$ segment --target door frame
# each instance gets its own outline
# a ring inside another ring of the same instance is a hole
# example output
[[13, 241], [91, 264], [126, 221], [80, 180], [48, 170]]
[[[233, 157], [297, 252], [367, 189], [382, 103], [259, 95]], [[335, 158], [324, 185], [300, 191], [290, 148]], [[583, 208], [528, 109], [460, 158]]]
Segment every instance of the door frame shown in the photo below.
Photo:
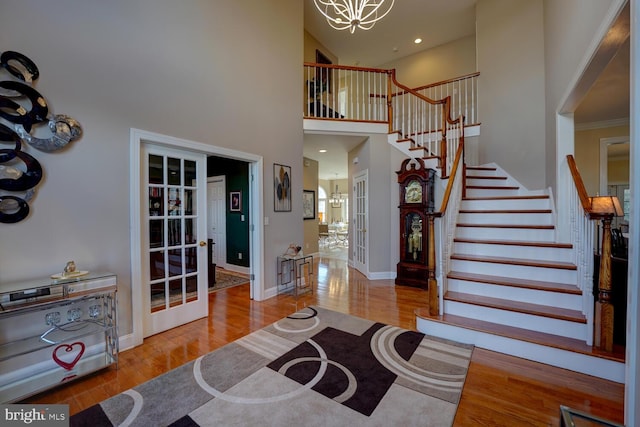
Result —
[[[354, 174], [352, 178], [352, 193], [350, 207], [352, 215], [350, 228], [353, 228], [353, 232], [351, 233], [353, 241], [349, 245], [352, 250], [352, 267], [359, 271], [367, 277], [370, 277], [369, 266], [369, 256], [370, 240], [368, 236], [369, 218], [369, 188], [368, 169], [365, 169]], [[356, 183], [362, 180], [365, 184], [364, 189], [364, 216], [365, 238], [364, 251], [365, 251], [363, 263], [358, 262], [358, 258], [356, 257], [357, 243], [357, 235], [359, 232], [356, 227], [356, 216], [358, 213], [358, 207], [360, 204], [357, 199], [356, 190]]]
[[630, 143], [630, 136], [620, 136], [616, 137], [600, 138], [599, 155], [599, 191], [600, 195], [607, 195], [608, 177], [608, 146], [618, 144]]
[[132, 321], [132, 333], [130, 337], [126, 337], [120, 348], [126, 349], [143, 343], [143, 312], [134, 308], [142, 306], [142, 285], [143, 281], [141, 264], [142, 254], [141, 242], [142, 201], [141, 180], [143, 176], [141, 157], [142, 143], [148, 143], [165, 146], [175, 149], [235, 159], [248, 162], [250, 173], [249, 191], [250, 229], [249, 238], [250, 242], [249, 247], [251, 283], [250, 298], [260, 301], [265, 298], [264, 283], [264, 235], [263, 220], [264, 216], [263, 189], [263, 157], [258, 155], [183, 139], [138, 129], [130, 128], [130, 208], [131, 286]]

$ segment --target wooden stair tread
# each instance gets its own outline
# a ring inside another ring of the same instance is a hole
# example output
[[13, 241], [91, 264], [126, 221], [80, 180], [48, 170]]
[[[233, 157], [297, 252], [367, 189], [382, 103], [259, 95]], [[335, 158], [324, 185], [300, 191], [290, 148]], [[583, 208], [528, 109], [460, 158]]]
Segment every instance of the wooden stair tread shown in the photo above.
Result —
[[470, 210], [460, 209], [459, 213], [484, 214], [548, 214], [552, 213], [552, 209], [518, 209], [508, 210], [510, 209], [502, 210]]
[[468, 175], [467, 174], [466, 179], [476, 179], [495, 180], [506, 180], [509, 178], [502, 176], [492, 176], [472, 175]]
[[495, 167], [491, 167], [473, 166], [467, 166], [466, 169], [468, 170], [487, 171], [497, 171], [497, 168]]
[[472, 185], [468, 185], [467, 184], [466, 189], [474, 189], [495, 190], [519, 190], [520, 187], [516, 186], [488, 186]]
[[466, 254], [458, 254], [456, 253], [451, 255], [451, 259], [491, 263], [515, 265], [560, 269], [567, 270], [577, 270], [576, 265], [571, 263], [552, 261], [534, 260], [515, 258], [486, 256]]
[[444, 296], [445, 300], [492, 308], [521, 313], [551, 318], [573, 322], [586, 324], [586, 318], [580, 311], [517, 301], [507, 300], [477, 295], [448, 291]]
[[464, 223], [457, 223], [457, 227], [467, 227], [490, 228], [507, 228], [530, 229], [534, 229], [551, 230], [555, 229], [555, 225], [539, 225], [517, 224], [486, 224]]
[[500, 240], [476, 239], [464, 238], [456, 237], [453, 242], [466, 243], [489, 244], [498, 245], [521, 246], [554, 248], [569, 249], [573, 248], [573, 245], [568, 243], [543, 242], [531, 241]]
[[508, 200], [510, 199], [515, 200], [538, 199], [549, 199], [549, 195], [514, 195], [512, 196], [503, 196], [469, 197], [465, 197], [461, 200], [479, 201], [477, 200]]
[[582, 294], [581, 290], [575, 285], [560, 283], [547, 282], [534, 280], [514, 278], [462, 272], [451, 271], [447, 276], [450, 279], [454, 279], [477, 282], [481, 283], [530, 289], [568, 294], [578, 295]]
[[624, 363], [625, 359], [624, 347], [614, 346], [614, 351], [611, 353], [604, 352], [592, 346], [588, 346], [584, 341], [541, 332], [524, 329], [465, 317], [456, 315], [447, 314], [436, 316], [432, 316], [428, 314], [428, 310], [422, 309], [416, 310], [416, 315], [424, 319], [452, 325], [472, 330], [522, 341], [587, 355]]

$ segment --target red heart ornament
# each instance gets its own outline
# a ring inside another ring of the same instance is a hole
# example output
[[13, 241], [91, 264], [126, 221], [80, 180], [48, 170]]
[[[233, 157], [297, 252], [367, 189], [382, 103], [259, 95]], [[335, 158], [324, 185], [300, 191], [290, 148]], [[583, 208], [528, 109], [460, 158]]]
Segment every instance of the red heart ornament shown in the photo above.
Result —
[[[77, 342], [70, 344], [62, 344], [55, 348], [52, 354], [53, 360], [60, 366], [66, 370], [70, 370], [74, 368], [74, 367], [82, 356], [85, 350], [85, 345], [81, 342]], [[65, 352], [68, 353], [72, 352], [77, 346], [79, 348], [78, 353], [72, 361], [68, 362], [61, 360], [59, 356], [58, 357], [59, 350], [63, 349], [65, 351], [60, 354], [61, 358]]]

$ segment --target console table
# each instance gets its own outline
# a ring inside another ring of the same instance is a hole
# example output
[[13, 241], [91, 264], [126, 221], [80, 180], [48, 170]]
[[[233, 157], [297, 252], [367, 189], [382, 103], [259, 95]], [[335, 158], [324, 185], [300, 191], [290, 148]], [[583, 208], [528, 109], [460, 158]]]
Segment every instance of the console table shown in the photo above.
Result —
[[313, 281], [314, 263], [313, 256], [309, 255], [289, 256], [287, 255], [277, 256], [277, 279], [276, 279], [278, 294], [290, 292], [296, 299], [300, 294], [308, 292], [313, 292]]
[[0, 285], [0, 403], [15, 402], [42, 391], [67, 382], [117, 363], [118, 355], [116, 276], [110, 273], [88, 273], [74, 277], [48, 278]]

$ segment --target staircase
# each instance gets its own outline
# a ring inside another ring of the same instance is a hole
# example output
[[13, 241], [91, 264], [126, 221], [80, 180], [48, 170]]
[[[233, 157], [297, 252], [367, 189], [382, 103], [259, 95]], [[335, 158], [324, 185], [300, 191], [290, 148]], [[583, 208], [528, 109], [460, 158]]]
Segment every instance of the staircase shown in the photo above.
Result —
[[443, 316], [431, 316], [419, 312], [417, 322], [418, 330], [428, 334], [474, 344], [480, 347], [624, 383], [624, 362], [621, 355], [600, 354], [587, 344], [591, 327], [582, 311], [583, 300], [582, 292], [578, 286], [577, 269], [572, 245], [556, 242], [555, 218], [552, 201], [548, 193], [528, 191], [496, 165], [466, 168], [466, 195], [460, 205], [444, 295]]

